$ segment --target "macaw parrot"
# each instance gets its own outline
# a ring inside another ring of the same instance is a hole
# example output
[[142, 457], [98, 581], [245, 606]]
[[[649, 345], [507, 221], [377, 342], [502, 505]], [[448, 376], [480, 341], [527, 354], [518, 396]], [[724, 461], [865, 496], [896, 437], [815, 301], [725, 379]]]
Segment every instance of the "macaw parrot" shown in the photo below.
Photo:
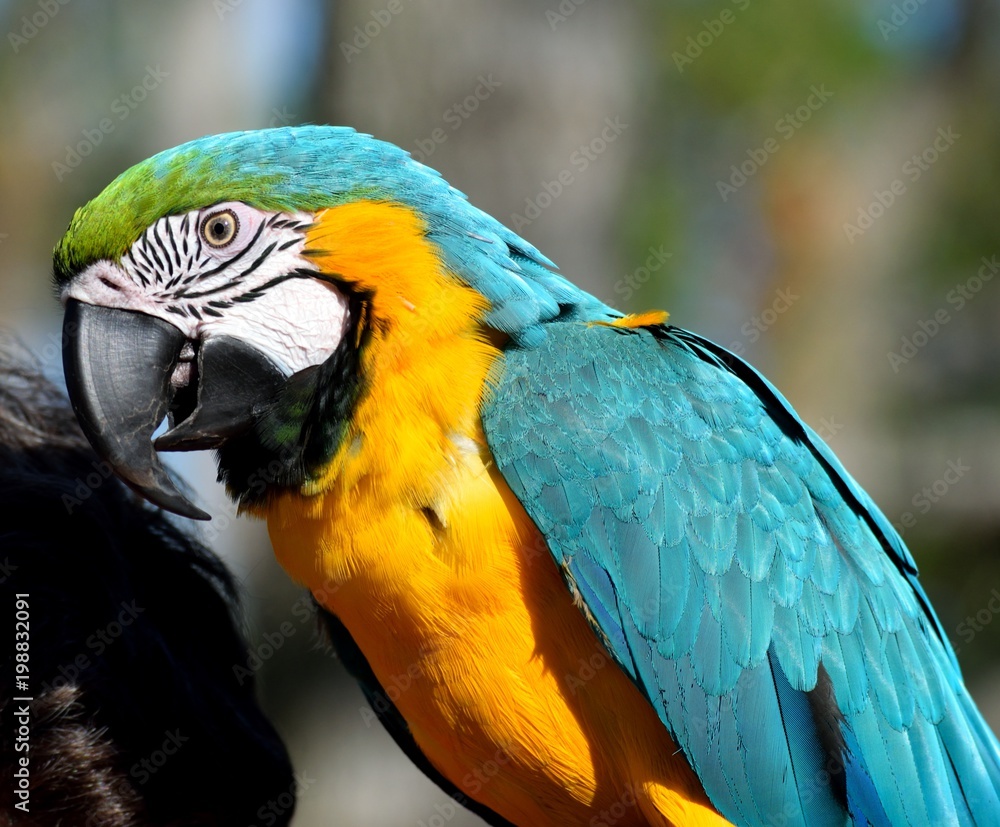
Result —
[[442, 787], [493, 825], [1000, 825], [1000, 747], [965, 688], [953, 650], [919, 582], [913, 558], [886, 517], [773, 385], [745, 361], [700, 336], [666, 323], [663, 312], [624, 315], [561, 277], [547, 258], [399, 148], [345, 128], [310, 126], [209, 136], [158, 154], [126, 171], [75, 214], [54, 255], [55, 280], [65, 307], [64, 371], [76, 414], [94, 446], [129, 486], [180, 516], [203, 518], [162, 466], [159, 451], [216, 449], [220, 479], [244, 512], [264, 517], [279, 562], [328, 611], [333, 640], [399, 744]]

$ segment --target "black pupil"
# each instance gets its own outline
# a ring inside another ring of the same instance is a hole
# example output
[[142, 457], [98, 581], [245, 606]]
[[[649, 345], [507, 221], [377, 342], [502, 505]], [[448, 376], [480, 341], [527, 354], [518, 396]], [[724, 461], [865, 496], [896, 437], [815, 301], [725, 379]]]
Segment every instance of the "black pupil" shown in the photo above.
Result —
[[227, 223], [221, 219], [217, 219], [212, 225], [212, 231], [215, 238], [219, 239], [224, 238], [228, 231]]

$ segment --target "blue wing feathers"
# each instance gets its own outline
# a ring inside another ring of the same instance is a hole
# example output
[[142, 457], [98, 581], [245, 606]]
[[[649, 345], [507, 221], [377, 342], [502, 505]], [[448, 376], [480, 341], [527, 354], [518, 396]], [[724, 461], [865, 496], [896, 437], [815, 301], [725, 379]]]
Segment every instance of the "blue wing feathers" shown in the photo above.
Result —
[[[799, 420], [783, 397], [757, 372], [715, 345], [673, 328], [625, 331], [559, 317], [530, 345], [523, 336], [504, 354], [483, 409], [484, 430], [499, 469], [540, 530], [615, 659], [645, 694], [687, 757], [716, 807], [735, 824], [844, 825], [1000, 824], [1000, 748], [964, 688], [953, 654], [918, 582], [911, 555], [889, 523], [816, 434]], [[572, 288], [515, 257], [514, 261], [559, 301], [572, 299]], [[828, 682], [828, 708], [822, 721], [815, 701]], [[576, 315], [604, 318], [605, 309], [579, 307]]]
[[[788, 797], [792, 812], [816, 814], [811, 817], [811, 824], [843, 825], [845, 819], [843, 809], [836, 797], [835, 788], [824, 780], [828, 758], [821, 741], [808, 696], [792, 687], [773, 652], [768, 659], [767, 670], [770, 674], [780, 719], [780, 731], [784, 733], [784, 739], [776, 738], [766, 732], [754, 732], [755, 737], [774, 740], [779, 751], [784, 752], [791, 769], [791, 783]], [[769, 688], [759, 693], [768, 698], [773, 694]], [[777, 763], [785, 763], [783, 754]]]

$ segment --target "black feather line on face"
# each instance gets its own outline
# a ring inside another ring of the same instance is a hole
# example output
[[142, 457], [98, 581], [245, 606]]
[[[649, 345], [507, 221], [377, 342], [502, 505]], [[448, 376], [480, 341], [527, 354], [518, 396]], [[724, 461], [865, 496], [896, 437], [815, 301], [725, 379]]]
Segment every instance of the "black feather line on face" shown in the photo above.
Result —
[[[279, 238], [269, 242], [246, 264], [266, 228], [309, 228], [311, 223], [283, 217], [281, 213], [272, 214], [260, 223], [250, 239], [239, 251], [222, 261], [207, 254], [193, 216], [189, 213], [180, 217], [166, 216], [150, 225], [122, 255], [120, 267], [135, 286], [149, 291], [151, 300], [166, 312], [177, 316], [201, 319], [201, 314], [218, 317], [217, 313], [205, 309], [202, 298], [243, 291], [242, 295], [226, 296], [226, 303], [207, 302], [216, 309], [230, 307], [236, 302], [252, 302], [264, 295], [266, 290], [287, 278], [317, 275], [306, 268], [298, 268], [290, 275], [272, 279], [262, 286], [249, 284], [252, 278], [274, 254], [287, 250], [304, 241], [304, 232], [297, 232], [293, 238]], [[203, 281], [237, 266], [244, 260], [244, 270], [226, 276], [225, 283], [206, 288]]]
[[[159, 226], [161, 222], [157, 222], [153, 227], [153, 239], [156, 245], [162, 251], [165, 264], [164, 265], [165, 270], [169, 270], [173, 269], [171, 261], [170, 251], [159, 234]], [[168, 220], [166, 223], [169, 230], [170, 224]]]
[[[237, 280], [241, 280], [256, 270], [265, 261], [275, 248], [277, 242], [273, 242], [268, 245], [254, 261], [251, 266], [242, 272], [237, 276]], [[296, 243], [299, 239], [293, 239]]]
[[[349, 297], [349, 324], [336, 350], [323, 364], [307, 368], [290, 377], [277, 397], [262, 408], [251, 431], [229, 441], [217, 451], [219, 478], [243, 507], [265, 504], [271, 496], [285, 490], [298, 490], [322, 471], [341, 445], [351, 416], [365, 389], [360, 370], [360, 355], [367, 343], [367, 331], [362, 328], [367, 297], [358, 293], [350, 293], [341, 283], [340, 287]], [[291, 273], [281, 279], [297, 277]]]
[[[148, 228], [141, 238], [140, 243], [142, 248], [140, 251], [147, 256], [152, 256], [152, 259], [155, 263], [155, 269], [164, 273], [169, 274], [171, 269], [159, 258], [155, 245], [149, 241], [149, 230]], [[156, 236], [156, 225], [153, 226], [154, 234], [154, 239]]]
[[[200, 273], [200, 277], [205, 278], [209, 277], [233, 265], [245, 256], [255, 245], [266, 226], [266, 222], [262, 222], [253, 237], [240, 253], [233, 257], [224, 261], [217, 266], [207, 271]], [[199, 237], [199, 248], [200, 246], [200, 235]]]
[[[167, 231], [170, 243], [169, 246], [169, 252], [173, 252], [173, 266], [179, 270], [181, 267], [181, 260], [179, 247], [173, 231], [171, 222], [166, 221]], [[168, 254], [168, 260], [170, 258]]]
[[[162, 283], [162, 275], [158, 270], [150, 259], [141, 243], [137, 243], [133, 248], [134, 252], [139, 258], [133, 258], [137, 267], [142, 268], [155, 277], [156, 283]], [[130, 250], [130, 255], [133, 253]]]

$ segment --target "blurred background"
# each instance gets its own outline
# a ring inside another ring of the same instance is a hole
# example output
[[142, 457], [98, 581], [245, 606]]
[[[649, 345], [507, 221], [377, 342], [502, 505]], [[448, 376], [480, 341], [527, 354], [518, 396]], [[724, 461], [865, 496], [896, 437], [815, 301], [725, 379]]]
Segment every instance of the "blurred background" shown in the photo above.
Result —
[[[996, 731], [1000, 729], [1000, 554], [1000, 76], [1000, 8], [984, 0], [727, 0], [634, 4], [589, 0], [343, 0], [174, 0], [0, 0], [0, 325], [21, 335], [58, 378], [60, 310], [50, 287], [50, 252], [75, 210], [126, 167], [163, 148], [209, 133], [311, 122], [347, 124], [403, 146], [545, 252], [567, 276], [623, 310], [666, 308], [674, 321], [745, 355], [779, 387], [905, 534], [976, 698]], [[176, 462], [216, 517], [201, 533], [225, 558], [243, 583], [245, 615], [263, 700], [289, 745], [299, 774], [298, 825], [478, 825], [414, 770], [369, 715], [359, 692], [318, 640], [302, 594], [274, 563], [262, 525], [237, 518], [215, 481], [211, 458], [197, 456]], [[262, 801], [262, 825], [280, 805]]]

